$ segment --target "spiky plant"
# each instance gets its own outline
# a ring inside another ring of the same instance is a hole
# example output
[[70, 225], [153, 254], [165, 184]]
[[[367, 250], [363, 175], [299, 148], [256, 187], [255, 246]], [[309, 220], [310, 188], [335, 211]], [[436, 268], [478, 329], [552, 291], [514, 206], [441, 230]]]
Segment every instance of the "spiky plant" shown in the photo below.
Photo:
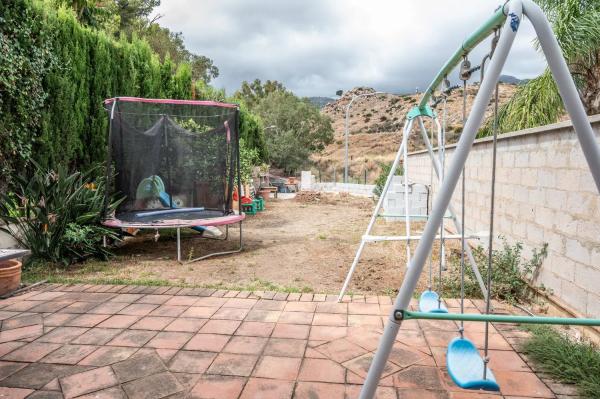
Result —
[[[543, 9], [552, 25], [555, 34], [579, 91], [582, 100], [588, 114], [600, 113], [600, 1], [594, 0], [538, 0], [537, 2]], [[513, 131], [556, 122], [564, 110], [556, 85], [549, 70], [548, 68], [540, 75], [519, 88], [511, 100], [501, 107], [498, 116], [498, 125], [501, 132]], [[491, 134], [491, 120], [481, 132], [480, 137]], [[539, 43], [535, 42], [536, 47], [541, 51]]]

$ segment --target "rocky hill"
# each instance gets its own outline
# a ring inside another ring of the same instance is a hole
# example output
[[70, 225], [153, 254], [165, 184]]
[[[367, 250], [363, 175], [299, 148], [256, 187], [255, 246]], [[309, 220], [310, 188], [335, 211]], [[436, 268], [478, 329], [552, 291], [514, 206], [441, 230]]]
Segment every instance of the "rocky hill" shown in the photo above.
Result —
[[[372, 183], [379, 175], [381, 163], [392, 162], [401, 141], [401, 134], [407, 112], [418, 103], [421, 94], [404, 95], [378, 94], [357, 99], [352, 104], [350, 115], [349, 133], [350, 180], [363, 182], [366, 170], [368, 182]], [[342, 178], [344, 162], [344, 138], [345, 108], [354, 95], [376, 92], [373, 88], [359, 87], [346, 92], [341, 98], [325, 105], [321, 112], [331, 118], [335, 133], [334, 142], [325, 148], [323, 152], [312, 157], [316, 165], [315, 174], [321, 174], [322, 180], [332, 180], [334, 172], [339, 182]], [[462, 127], [462, 112], [463, 98], [462, 89], [452, 91], [447, 101], [446, 109], [447, 119], [447, 143], [456, 142]], [[502, 83], [499, 89], [499, 105], [504, 103], [515, 93], [516, 85]], [[419, 132], [413, 129], [409, 143], [409, 152], [425, 148]], [[469, 85], [467, 92], [467, 113], [469, 111], [478, 89], [477, 85]], [[493, 114], [493, 99], [486, 112], [486, 119]], [[436, 110], [440, 116], [443, 112], [441, 103]], [[429, 130], [431, 126], [428, 120], [425, 124]]]

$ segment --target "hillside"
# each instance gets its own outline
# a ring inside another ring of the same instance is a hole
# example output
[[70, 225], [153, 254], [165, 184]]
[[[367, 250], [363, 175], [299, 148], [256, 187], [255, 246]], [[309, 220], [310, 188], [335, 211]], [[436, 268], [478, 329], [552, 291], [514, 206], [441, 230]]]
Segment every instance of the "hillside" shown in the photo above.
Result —
[[[364, 180], [364, 174], [366, 169], [368, 182], [373, 182], [378, 176], [380, 169], [380, 163], [392, 162], [401, 141], [401, 134], [406, 114], [419, 100], [420, 94], [407, 95], [379, 94], [356, 99], [351, 107], [349, 129], [350, 134], [349, 145], [350, 168], [349, 175], [351, 181]], [[325, 105], [321, 112], [331, 118], [334, 131], [334, 142], [325, 148], [323, 152], [312, 157], [316, 165], [315, 174], [318, 179], [319, 171], [323, 180], [331, 180], [335, 171], [338, 182], [342, 179], [344, 162], [344, 138], [345, 108], [354, 95], [376, 91], [372, 88], [358, 87], [347, 92], [340, 98]], [[462, 90], [455, 90], [447, 100], [447, 143], [455, 143], [462, 128]], [[503, 105], [514, 93], [517, 86], [512, 84], [500, 84], [499, 103]], [[414, 129], [409, 142], [409, 151], [424, 149], [424, 144], [418, 131]], [[476, 94], [478, 87], [471, 85], [467, 91], [467, 110], [469, 111]], [[490, 118], [493, 111], [492, 100], [485, 117]], [[442, 104], [437, 107], [438, 114], [442, 114]], [[430, 130], [431, 124], [426, 121], [426, 125]]]

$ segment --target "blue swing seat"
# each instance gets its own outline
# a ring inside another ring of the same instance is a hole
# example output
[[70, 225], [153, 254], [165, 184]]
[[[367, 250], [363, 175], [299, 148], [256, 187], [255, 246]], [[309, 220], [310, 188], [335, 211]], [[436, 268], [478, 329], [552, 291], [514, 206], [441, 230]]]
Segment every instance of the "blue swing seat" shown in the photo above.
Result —
[[474, 344], [468, 339], [459, 337], [452, 340], [447, 349], [447, 367], [449, 375], [457, 386], [466, 389], [481, 389], [489, 391], [499, 391], [500, 389], [491, 370], [487, 368], [485, 380], [483, 377], [483, 370], [484, 364], [483, 360]]
[[419, 311], [423, 312], [434, 313], [449, 313], [445, 305], [439, 301], [439, 295], [434, 291], [426, 290], [421, 294], [419, 302]]

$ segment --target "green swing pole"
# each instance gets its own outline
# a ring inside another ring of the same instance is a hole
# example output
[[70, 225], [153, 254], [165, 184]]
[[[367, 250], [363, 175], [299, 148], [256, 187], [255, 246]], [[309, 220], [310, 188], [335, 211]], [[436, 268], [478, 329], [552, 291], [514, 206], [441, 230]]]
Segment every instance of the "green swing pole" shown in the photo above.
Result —
[[541, 317], [535, 316], [498, 315], [492, 314], [471, 314], [449, 313], [436, 313], [409, 311], [396, 311], [394, 316], [398, 319], [403, 320], [419, 319], [438, 320], [485, 322], [509, 323], [528, 324], [542, 324], [565, 325], [594, 326], [600, 326], [600, 319], [582, 318]]
[[497, 11], [481, 26], [467, 38], [440, 70], [426, 90], [417, 106], [420, 110], [424, 110], [435, 91], [445, 77], [461, 62], [464, 55], [468, 53], [491, 34], [496, 29], [500, 28], [506, 19], [506, 15], [504, 14], [503, 7], [499, 7]]

